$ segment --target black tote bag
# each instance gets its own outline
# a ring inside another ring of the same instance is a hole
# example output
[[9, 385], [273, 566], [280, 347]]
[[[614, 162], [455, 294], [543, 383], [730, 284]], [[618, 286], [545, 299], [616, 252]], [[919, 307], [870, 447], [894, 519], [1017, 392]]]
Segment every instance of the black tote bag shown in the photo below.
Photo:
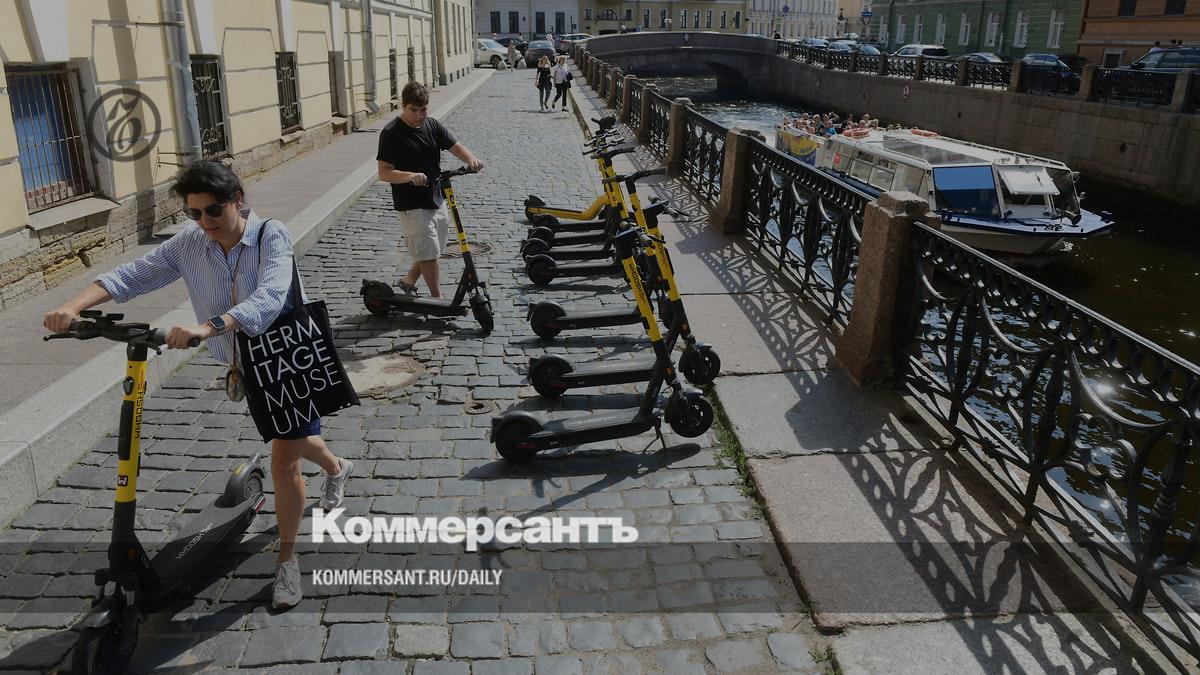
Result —
[[298, 268], [294, 259], [288, 306], [292, 309], [281, 314], [263, 334], [252, 338], [238, 331], [237, 338], [247, 403], [259, 433], [266, 442], [306, 427], [316, 418], [359, 404], [359, 399], [335, 350], [326, 304], [321, 300], [301, 304]]

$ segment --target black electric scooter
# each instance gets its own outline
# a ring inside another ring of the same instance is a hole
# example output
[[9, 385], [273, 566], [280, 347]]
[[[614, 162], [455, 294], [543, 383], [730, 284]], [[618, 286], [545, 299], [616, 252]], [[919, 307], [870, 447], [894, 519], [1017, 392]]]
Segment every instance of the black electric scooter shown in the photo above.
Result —
[[[616, 236], [614, 243], [632, 286], [656, 359], [655, 371], [644, 393], [639, 407], [632, 410], [596, 413], [589, 415], [543, 422], [527, 411], [509, 411], [493, 419], [490, 438], [506, 461], [518, 462], [529, 460], [540, 450], [590, 443], [636, 435], [652, 429], [661, 437], [661, 424], [664, 419], [676, 434], [689, 438], [699, 436], [709, 429], [713, 420], [713, 408], [698, 390], [684, 386], [677, 377], [670, 353], [667, 349], [634, 261], [634, 254], [641, 233], [631, 227]], [[665, 384], [672, 390], [665, 403], [660, 407], [659, 396]]]
[[[237, 543], [265, 502], [263, 487], [265, 474], [258, 453], [232, 471], [221, 497], [197, 514], [150, 559], [135, 533], [137, 486], [140, 464], [140, 430], [145, 393], [148, 350], [159, 352], [165, 341], [165, 332], [143, 323], [120, 323], [124, 314], [106, 314], [90, 309], [70, 324], [69, 332], [47, 335], [44, 340], [67, 338], [85, 340], [100, 337], [127, 344], [127, 364], [117, 450], [118, 458], [112, 535], [108, 550], [108, 567], [94, 573], [97, 590], [90, 613], [78, 624], [79, 634], [73, 656], [73, 668], [75, 673], [123, 673], [134, 652], [138, 637], [138, 621], [146, 614], [169, 604], [231, 545]], [[200, 339], [193, 339], [189, 346], [199, 346]]]
[[[560, 263], [557, 258], [558, 250], [531, 255], [526, 258], [526, 272], [528, 277], [535, 285], [546, 286], [560, 278], [619, 276], [622, 272], [621, 261], [615, 258], [603, 261]], [[607, 183], [615, 184], [623, 182], [629, 184], [646, 177], [666, 174], [664, 166], [623, 175], [617, 175], [605, 179]], [[610, 239], [596, 250], [607, 251], [623, 227], [623, 223], [617, 226]]]
[[[667, 350], [671, 352], [680, 338], [684, 339], [684, 348], [679, 360], [679, 370], [690, 383], [698, 385], [711, 383], [720, 372], [720, 357], [710, 345], [698, 342], [691, 330], [666, 246], [658, 227], [657, 217], [666, 207], [658, 204], [641, 210], [635, 191], [630, 191], [634, 214], [644, 217], [647, 237], [651, 239], [657, 264], [653, 267], [661, 276], [667, 292], [666, 297], [670, 312], [662, 316], [669, 327], [666, 343]], [[653, 377], [656, 364], [655, 357], [602, 361], [574, 364], [559, 355], [549, 354], [530, 360], [529, 378], [536, 391], [544, 397], [558, 397], [569, 389], [646, 381]], [[552, 312], [555, 308], [552, 303], [540, 303], [543, 312]]]
[[[528, 231], [527, 240], [536, 236], [550, 241], [559, 234], [591, 232], [608, 228], [610, 215], [614, 212], [609, 193], [613, 187], [602, 182], [603, 194], [599, 199], [605, 200], [595, 220], [562, 220], [548, 212], [539, 212], [529, 218], [531, 225]], [[625, 136], [616, 129], [595, 135], [592, 140], [584, 143], [583, 155], [592, 157], [597, 163], [602, 180], [616, 174], [610, 157], [598, 154], [626, 143]], [[636, 144], [629, 147], [630, 153], [636, 148]]]
[[360, 292], [367, 310], [376, 316], [386, 316], [392, 313], [406, 313], [439, 317], [466, 316], [467, 310], [464, 300], [468, 301], [472, 313], [486, 336], [494, 327], [494, 317], [485, 281], [479, 279], [454, 195], [451, 178], [476, 173], [465, 167], [442, 173], [430, 182], [439, 182], [454, 222], [457, 238], [464, 263], [464, 268], [453, 298], [449, 300], [438, 298], [422, 298], [402, 293], [396, 293], [390, 285], [383, 281], [364, 279]]
[[[550, 216], [555, 223], [562, 219], [580, 221], [588, 221], [596, 217], [607, 204], [606, 194], [599, 196], [588, 208], [581, 211], [547, 206], [543, 200], [534, 195], [529, 195], [524, 203], [526, 218], [533, 224], [539, 215]], [[593, 118], [592, 122], [597, 124], [599, 129], [594, 138], [608, 136], [614, 129], [617, 121], [614, 116], [607, 116], [600, 119]]]

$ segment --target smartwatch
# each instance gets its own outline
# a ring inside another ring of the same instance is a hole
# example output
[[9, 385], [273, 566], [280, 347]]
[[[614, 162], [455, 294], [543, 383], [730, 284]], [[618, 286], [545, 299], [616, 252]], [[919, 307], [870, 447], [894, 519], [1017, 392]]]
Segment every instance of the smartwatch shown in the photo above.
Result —
[[218, 335], [222, 334], [226, 331], [227, 325], [225, 321], [218, 315], [209, 319], [207, 323], [216, 330]]

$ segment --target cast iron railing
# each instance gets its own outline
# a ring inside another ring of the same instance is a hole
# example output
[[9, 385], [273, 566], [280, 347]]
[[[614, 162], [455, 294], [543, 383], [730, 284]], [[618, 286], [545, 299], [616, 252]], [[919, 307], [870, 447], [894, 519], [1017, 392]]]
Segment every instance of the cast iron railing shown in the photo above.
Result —
[[670, 113], [671, 104], [669, 100], [656, 92], [651, 92], [649, 108], [649, 126], [650, 130], [648, 144], [651, 150], [661, 157], [666, 157], [669, 131]]
[[774, 259], [779, 269], [804, 286], [810, 299], [827, 311], [828, 322], [844, 326], [848, 320], [857, 263], [862, 212], [871, 197], [769, 146], [761, 140], [750, 139], [749, 172], [744, 186], [747, 209], [744, 218], [747, 233], [758, 245], [758, 250]]
[[728, 130], [705, 117], [693, 109], [688, 108], [685, 113], [685, 119], [683, 127], [684, 145], [682, 178], [709, 206], [715, 208], [720, 198], [725, 142]]
[[627, 124], [630, 128], [635, 129], [640, 128], [641, 120], [641, 102], [645, 84], [639, 79], [631, 82], [630, 93], [630, 103], [629, 116]]
[[1187, 103], [1186, 110], [1190, 112], [1200, 112], [1200, 73], [1193, 73], [1191, 77], [1190, 92], [1190, 101]]
[[809, 53], [812, 65], [818, 65], [827, 68], [831, 68], [830, 62], [831, 52], [826, 49], [821, 49], [811, 49]]
[[953, 84], [957, 81], [958, 65], [957, 60], [939, 59], [926, 57], [924, 62], [923, 79], [931, 81], [947, 82]]
[[931, 228], [918, 224], [913, 235], [915, 311], [903, 382], [929, 412], [951, 431], [956, 446], [973, 454], [1002, 488], [1023, 506], [1027, 521], [1038, 521], [1065, 552], [1161, 646], [1164, 638], [1200, 655], [1200, 619], [1193, 608], [1200, 602], [1197, 567], [1200, 545], [1200, 368], [1038, 283]]
[[1055, 66], [1031, 64], [1023, 64], [1020, 77], [1020, 87], [1022, 92], [1043, 95], [1066, 96], [1073, 96], [1077, 94], [1080, 86], [1080, 77], [1072, 72]]
[[879, 61], [880, 57], [877, 55], [869, 55], [860, 52], [857, 57], [855, 67], [855, 72], [877, 74], [879, 69]]
[[615, 85], [615, 109], [619, 111], [622, 105], [625, 81], [623, 75], [618, 75]]
[[827, 68], [845, 71], [850, 71], [850, 64], [851, 56], [850, 52], [829, 52], [827, 59]]
[[888, 56], [886, 70], [886, 75], [911, 79], [915, 78], [916, 72], [916, 57], [906, 56]]
[[1006, 63], [992, 63], [969, 61], [967, 65], [967, 85], [974, 86], [1000, 88], [1007, 88], [1011, 81], [1011, 65]]
[[1094, 95], [1097, 100], [1106, 102], [1149, 107], [1168, 107], [1172, 101], [1176, 79], [1175, 73], [1099, 68], [1096, 72], [1094, 87]]

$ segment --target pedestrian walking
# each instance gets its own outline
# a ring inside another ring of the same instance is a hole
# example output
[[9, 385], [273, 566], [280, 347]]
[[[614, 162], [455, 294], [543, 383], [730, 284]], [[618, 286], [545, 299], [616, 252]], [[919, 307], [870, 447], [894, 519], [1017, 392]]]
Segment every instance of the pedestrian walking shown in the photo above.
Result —
[[535, 76], [535, 86], [539, 93], [539, 97], [540, 107], [542, 111], [546, 111], [550, 109], [548, 106], [550, 99], [551, 85], [552, 81], [551, 64], [548, 57], [543, 56], [538, 60]]
[[566, 55], [559, 55], [552, 74], [553, 80], [556, 91], [555, 96], [549, 107], [553, 109], [561, 98], [562, 111], [567, 111], [567, 93], [571, 85], [572, 75], [566, 64]]
[[485, 166], [437, 120], [428, 116], [429, 93], [425, 86], [415, 81], [406, 84], [401, 93], [402, 113], [385, 126], [380, 135], [377, 154], [378, 178], [392, 185], [393, 208], [398, 212], [407, 250], [412, 262], [406, 274], [395, 282], [401, 291], [411, 295], [417, 294], [416, 282], [420, 278], [424, 278], [432, 298], [441, 298], [438, 260], [446, 244], [449, 224], [449, 215], [440, 192], [429, 183], [441, 173], [440, 163], [441, 151], [448, 151], [476, 172]]
[[511, 38], [507, 46], [507, 56], [510, 68], [515, 70], [517, 62], [517, 50], [515, 44], [515, 38]]
[[[198, 324], [172, 326], [165, 337], [168, 348], [186, 348], [193, 337], [204, 340], [214, 359], [246, 373], [250, 355], [238, 353], [237, 331], [252, 337], [265, 333], [279, 317], [296, 309], [290, 305], [294, 282], [301, 302], [307, 302], [298, 278], [293, 282], [293, 243], [286, 225], [277, 220], [265, 220], [245, 205], [243, 186], [234, 172], [218, 161], [198, 161], [179, 172], [172, 190], [185, 201], [188, 226], [154, 250], [103, 275], [69, 301], [45, 315], [44, 326], [53, 332], [65, 332], [82, 311], [110, 300], [122, 303], [183, 278]], [[271, 471], [280, 541], [271, 605], [278, 610], [293, 607], [301, 601], [301, 574], [295, 554], [295, 542], [305, 507], [306, 483], [300, 468], [304, 458], [320, 466], [326, 478], [319, 505], [329, 511], [342, 504], [345, 482], [352, 469], [352, 461], [334, 456], [322, 439], [319, 416], [309, 424], [271, 438]], [[231, 370], [230, 397], [240, 401], [237, 370]], [[265, 424], [251, 411], [260, 430]]]

